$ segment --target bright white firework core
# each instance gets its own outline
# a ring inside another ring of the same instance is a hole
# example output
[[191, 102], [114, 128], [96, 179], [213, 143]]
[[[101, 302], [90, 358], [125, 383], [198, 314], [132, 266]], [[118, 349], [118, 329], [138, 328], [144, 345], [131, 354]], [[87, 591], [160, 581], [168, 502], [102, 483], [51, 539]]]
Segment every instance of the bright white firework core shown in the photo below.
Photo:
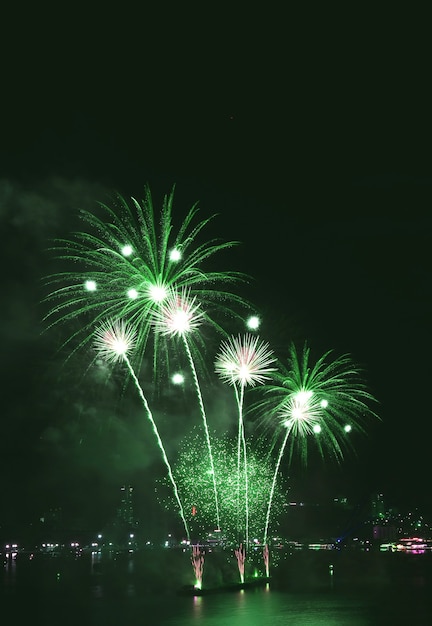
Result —
[[138, 295], [138, 291], [135, 289], [132, 289], [128, 290], [127, 294], [130, 299], [137, 299]]
[[321, 408], [327, 408], [328, 404], [328, 401], [325, 399], [323, 399], [320, 403]]
[[247, 364], [243, 364], [239, 367], [238, 372], [238, 377], [240, 381], [244, 384], [249, 380], [250, 374], [250, 369], [248, 365]]
[[127, 257], [131, 255], [133, 253], [133, 249], [131, 245], [124, 245], [121, 251], [123, 255], [123, 256]]
[[321, 431], [321, 426], [319, 424], [315, 424], [313, 427], [313, 431], [314, 433], [319, 434]]
[[158, 285], [151, 285], [149, 288], [149, 293], [150, 299], [154, 302], [162, 302], [166, 297], [167, 296], [167, 292], [164, 286]]
[[300, 407], [296, 406], [292, 408], [291, 413], [292, 418], [298, 420], [302, 419], [306, 417], [303, 407]]
[[184, 383], [184, 376], [180, 373], [175, 373], [172, 377], [172, 379], [171, 379], [174, 384], [179, 385]]
[[188, 332], [190, 329], [190, 315], [185, 311], [180, 309], [175, 313], [173, 315], [171, 321], [171, 330], [176, 333], [181, 334]]
[[179, 295], [175, 290], [170, 290], [167, 295], [159, 310], [154, 312], [154, 325], [156, 332], [169, 335], [184, 336], [198, 327], [203, 316], [199, 310], [199, 306], [195, 304], [195, 298], [189, 298], [189, 294], [187, 290], [183, 290]]
[[96, 291], [97, 287], [96, 282], [93, 280], [86, 280], [84, 284], [86, 290], [89, 291]]
[[259, 320], [258, 316], [251, 316], [247, 321], [247, 327], [252, 330], [256, 330], [259, 328], [260, 324], [260, 318]]
[[175, 248], [171, 250], [170, 255], [170, 260], [176, 262], [180, 260], [181, 258], [181, 252], [176, 248]]
[[346, 426], [345, 424], [344, 431], [347, 433], [351, 431], [352, 429], [351, 425], [349, 424], [347, 424]]
[[311, 390], [307, 390], [309, 391], [300, 391], [294, 396], [295, 401], [303, 405], [307, 403], [307, 402], [311, 397], [313, 393]]
[[118, 339], [112, 340], [111, 341], [111, 348], [115, 353], [119, 355], [123, 355], [127, 353], [129, 346], [128, 342], [123, 339], [119, 338]]

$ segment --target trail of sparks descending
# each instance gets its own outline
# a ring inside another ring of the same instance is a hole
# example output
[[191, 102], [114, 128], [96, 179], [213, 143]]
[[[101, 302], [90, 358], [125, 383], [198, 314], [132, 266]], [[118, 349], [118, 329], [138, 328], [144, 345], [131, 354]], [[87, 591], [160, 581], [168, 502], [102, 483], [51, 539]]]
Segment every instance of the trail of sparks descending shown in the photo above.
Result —
[[247, 458], [246, 441], [243, 416], [244, 385], [240, 385], [240, 392], [234, 384], [234, 387], [239, 414], [238, 424], [238, 434], [237, 457], [237, 527], [237, 532], [240, 533], [239, 523], [240, 507], [240, 487], [241, 465], [241, 452], [243, 449], [244, 471], [245, 497], [245, 545], [248, 546], [249, 522], [249, 508], [248, 485], [248, 471]]
[[262, 383], [268, 378], [268, 374], [275, 369], [269, 366], [275, 361], [267, 344], [260, 341], [258, 337], [247, 334], [243, 337], [232, 338], [228, 341], [222, 342], [220, 351], [215, 361], [215, 370], [223, 381], [233, 385], [235, 392], [238, 410], [238, 501], [240, 489], [241, 446], [243, 449], [244, 473], [246, 498], [245, 503], [245, 550], [248, 551], [249, 540], [248, 478], [247, 456], [243, 414], [244, 390], [247, 385], [254, 386]]
[[185, 529], [188, 541], [190, 541], [190, 535], [188, 525], [184, 513], [177, 487], [170, 464], [168, 459], [161, 439], [155, 422], [140, 384], [132, 367], [129, 360], [125, 354], [123, 358], [127, 366], [135, 384], [147, 413], [147, 415], [150, 421], [165, 463], [167, 468], [169, 477], [173, 487], [176, 500], [178, 504], [180, 513]]
[[188, 540], [190, 541], [190, 535], [189, 530], [176, 484], [168, 458], [151, 411], [144, 393], [133, 368], [127, 354], [132, 348], [134, 344], [136, 335], [136, 331], [126, 324], [123, 320], [119, 321], [110, 321], [102, 323], [95, 334], [95, 347], [101, 357], [110, 362], [114, 362], [121, 361], [125, 363], [137, 389], [156, 437], [157, 442], [163, 457], [174, 492]]
[[[268, 551], [268, 530], [269, 526], [271, 509], [274, 495], [274, 491], [279, 470], [281, 462], [288, 438], [290, 430], [288, 428], [280, 450], [277, 461], [273, 478], [270, 491], [268, 504], [265, 523], [263, 542], [263, 545], [267, 547]], [[268, 575], [268, 569], [267, 570], [267, 577]], [[266, 567], [268, 567], [268, 563]]]
[[206, 414], [196, 370], [188, 343], [185, 335], [182, 335], [183, 340], [191, 368], [193, 376], [200, 407], [205, 433], [210, 463], [212, 478], [215, 502], [215, 507], [217, 526], [218, 530], [220, 530], [220, 520], [218, 496], [214, 460], [206, 415]]
[[162, 305], [159, 312], [154, 315], [154, 323], [155, 331], [165, 335], [181, 337], [186, 352], [193, 376], [194, 384], [197, 395], [205, 432], [207, 446], [211, 467], [214, 494], [217, 529], [220, 530], [220, 521], [218, 495], [212, 449], [205, 409], [197, 373], [194, 361], [187, 337], [188, 334], [194, 331], [198, 328], [204, 317], [204, 313], [200, 309], [199, 304], [194, 303], [196, 299], [190, 297], [190, 291], [186, 289], [182, 289], [179, 293], [177, 290], [171, 290], [167, 296], [166, 300]]

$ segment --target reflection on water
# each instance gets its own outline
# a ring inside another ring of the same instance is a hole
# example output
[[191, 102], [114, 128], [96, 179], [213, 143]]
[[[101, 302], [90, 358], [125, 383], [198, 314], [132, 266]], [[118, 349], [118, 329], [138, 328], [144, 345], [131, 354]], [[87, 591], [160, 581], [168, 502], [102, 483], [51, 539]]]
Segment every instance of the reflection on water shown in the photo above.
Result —
[[200, 612], [186, 617], [173, 619], [170, 623], [182, 626], [189, 624], [203, 624], [216, 626], [227, 624], [234, 626], [275, 626], [288, 624], [309, 625], [313, 626], [318, 625], [363, 626], [370, 624], [367, 606], [363, 606], [352, 598], [331, 597], [320, 595], [294, 595], [280, 592], [268, 593], [258, 590], [251, 593], [245, 592], [226, 597], [222, 601], [214, 596], [201, 598]]
[[[343, 626], [403, 625], [429, 624], [432, 607], [432, 558], [402, 554], [342, 554], [322, 555], [305, 553], [278, 565], [270, 582], [259, 587], [195, 597], [176, 593], [182, 586], [191, 582], [193, 573], [187, 554], [165, 554], [129, 555], [105, 559], [98, 555], [84, 555], [76, 559], [18, 559], [5, 563], [0, 570], [0, 594], [2, 622], [28, 620], [30, 609], [33, 623], [48, 626], [63, 624], [106, 626], [162, 625], [181, 626], [197, 624], [220, 626], [278, 626], [282, 625]], [[222, 581], [219, 569], [210, 559], [206, 564], [208, 581]]]

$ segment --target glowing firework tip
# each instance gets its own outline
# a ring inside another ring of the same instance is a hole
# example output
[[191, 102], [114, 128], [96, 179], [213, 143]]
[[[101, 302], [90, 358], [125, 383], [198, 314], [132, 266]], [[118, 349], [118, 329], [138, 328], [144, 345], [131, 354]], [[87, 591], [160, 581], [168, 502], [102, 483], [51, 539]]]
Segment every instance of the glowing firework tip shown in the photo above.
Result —
[[251, 330], [256, 330], [258, 329], [260, 325], [260, 321], [259, 317], [255, 316], [251, 316], [247, 321], [247, 327]]
[[171, 381], [172, 379], [173, 384], [180, 385], [184, 383], [184, 378], [183, 374], [179, 373], [175, 373], [172, 377]]
[[133, 251], [133, 249], [131, 245], [124, 245], [121, 251], [123, 256], [128, 257], [132, 255]]
[[170, 260], [174, 262], [178, 262], [181, 258], [181, 252], [176, 248], [175, 248], [171, 250], [170, 255]]
[[97, 285], [95, 281], [93, 280], [87, 280], [86, 282], [85, 280], [84, 286], [86, 290], [91, 292], [96, 291], [97, 287]]
[[128, 290], [127, 294], [129, 298], [134, 300], [135, 299], [138, 297], [138, 291], [135, 289], [131, 289], [129, 290]]

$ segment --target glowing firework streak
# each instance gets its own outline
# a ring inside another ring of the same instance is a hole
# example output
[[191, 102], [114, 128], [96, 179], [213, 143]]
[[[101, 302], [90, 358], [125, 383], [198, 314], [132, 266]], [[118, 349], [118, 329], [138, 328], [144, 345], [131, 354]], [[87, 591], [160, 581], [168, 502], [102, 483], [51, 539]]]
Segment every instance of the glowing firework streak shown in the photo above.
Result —
[[264, 546], [263, 551], [263, 558], [265, 566], [266, 576], [269, 577], [269, 550], [267, 542]]
[[240, 491], [241, 445], [243, 448], [243, 452], [245, 492], [245, 534], [246, 546], [248, 546], [249, 507], [248, 496], [248, 469], [247, 464], [246, 441], [244, 429], [243, 410], [244, 386], [242, 385], [240, 389], [240, 396], [236, 386], [234, 386], [235, 393], [238, 409], [239, 418], [238, 421], [238, 431], [237, 462], [237, 524], [239, 527], [239, 513]]
[[204, 563], [204, 554], [200, 550], [199, 546], [192, 546], [192, 553], [191, 560], [195, 575], [196, 580], [195, 587], [201, 590], [202, 586], [202, 582]]
[[243, 456], [245, 471], [245, 489], [246, 495], [245, 518], [245, 531], [246, 551], [249, 543], [248, 529], [249, 525], [248, 494], [248, 477], [246, 443], [244, 427], [243, 412], [244, 390], [246, 385], [254, 386], [258, 383], [262, 383], [268, 378], [268, 374], [274, 370], [270, 365], [275, 361], [266, 343], [260, 342], [258, 337], [247, 334], [243, 337], [232, 338], [228, 341], [222, 342], [220, 352], [215, 361], [215, 369], [221, 379], [234, 387], [238, 409], [239, 418], [238, 425], [238, 495], [240, 488], [240, 457], [241, 443], [243, 447]]
[[199, 309], [199, 305], [195, 303], [195, 298], [190, 298], [189, 290], [183, 289], [179, 294], [176, 290], [172, 290], [166, 300], [162, 305], [160, 311], [154, 315], [154, 324], [156, 332], [174, 337], [181, 337], [188, 359], [191, 369], [193, 377], [204, 427], [211, 469], [215, 502], [216, 520], [218, 530], [220, 530], [220, 521], [218, 497], [213, 456], [205, 409], [200, 386], [195, 365], [187, 338], [187, 334], [197, 329], [205, 315]]
[[156, 437], [157, 442], [163, 457], [179, 508], [180, 515], [183, 522], [188, 540], [190, 540], [190, 536], [182, 505], [175, 480], [161, 439], [151, 411], [146, 398], [132, 366], [126, 353], [132, 349], [136, 335], [136, 331], [127, 326], [124, 321], [116, 322], [111, 320], [100, 325], [95, 335], [95, 347], [101, 357], [108, 361], [112, 362], [123, 361], [126, 365], [137, 389]]
[[234, 550], [237, 561], [240, 577], [241, 583], [244, 583], [245, 560], [246, 556], [246, 551], [242, 544], [240, 544], [239, 548], [238, 548]]

